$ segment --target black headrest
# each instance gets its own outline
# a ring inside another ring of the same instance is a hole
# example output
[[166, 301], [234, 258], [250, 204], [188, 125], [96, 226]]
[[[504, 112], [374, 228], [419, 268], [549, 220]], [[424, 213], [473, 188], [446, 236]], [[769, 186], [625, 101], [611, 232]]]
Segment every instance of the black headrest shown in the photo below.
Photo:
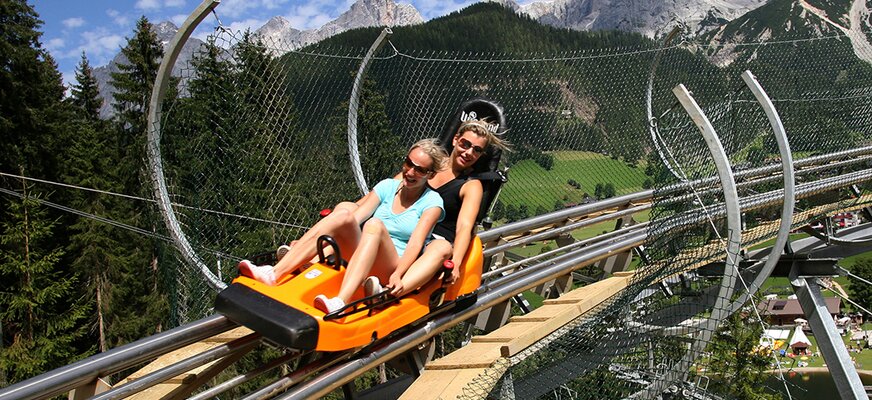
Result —
[[[469, 100], [461, 104], [453, 115], [448, 120], [439, 139], [449, 155], [453, 149], [453, 137], [462, 123], [471, 120], [486, 120], [489, 128], [495, 135], [502, 136], [506, 130], [506, 121], [503, 109], [500, 105], [493, 101], [488, 99], [478, 97]], [[474, 173], [491, 172], [497, 170], [501, 155], [501, 150], [493, 146], [489, 146], [486, 152], [479, 159], [473, 167]]]

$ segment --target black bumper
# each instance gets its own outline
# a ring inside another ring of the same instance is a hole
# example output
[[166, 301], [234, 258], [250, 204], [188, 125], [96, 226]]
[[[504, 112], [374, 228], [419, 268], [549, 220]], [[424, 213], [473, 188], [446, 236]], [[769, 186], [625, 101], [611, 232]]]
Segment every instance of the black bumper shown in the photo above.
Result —
[[319, 329], [317, 320], [311, 316], [297, 309], [280, 302], [241, 284], [234, 283], [217, 295], [215, 302], [215, 309], [233, 321], [249, 328], [278, 344], [291, 348], [302, 350], [314, 350], [317, 344]]

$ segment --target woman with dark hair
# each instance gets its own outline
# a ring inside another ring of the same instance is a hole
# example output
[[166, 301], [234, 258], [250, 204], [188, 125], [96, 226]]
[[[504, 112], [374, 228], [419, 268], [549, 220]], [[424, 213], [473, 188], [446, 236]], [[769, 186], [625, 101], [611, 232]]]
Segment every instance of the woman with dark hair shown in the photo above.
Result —
[[[240, 274], [273, 286], [279, 278], [302, 267], [315, 256], [317, 239], [323, 235], [331, 235], [342, 250], [352, 254], [339, 292], [334, 298], [322, 294], [315, 297], [315, 307], [327, 313], [342, 309], [368, 275], [372, 274], [374, 279], [382, 279], [398, 287], [430, 239], [433, 226], [444, 217], [443, 203], [439, 195], [427, 186], [427, 180], [435, 176], [444, 164], [445, 152], [434, 139], [424, 139], [413, 145], [404, 161], [402, 172], [397, 178], [384, 180], [378, 183], [371, 192], [357, 203], [343, 203], [330, 214], [317, 223], [297, 241], [292, 246], [295, 251], [288, 252], [275, 266], [256, 266], [244, 259], [239, 265]], [[366, 286], [372, 291], [372, 282]], [[361, 228], [360, 221], [366, 221]]]
[[[476, 221], [483, 195], [482, 183], [471, 176], [475, 164], [491, 145], [502, 150], [507, 150], [507, 144], [493, 133], [485, 121], [472, 120], [462, 123], [451, 140], [453, 147], [448, 160], [448, 167], [438, 171], [428, 179], [428, 185], [442, 197], [446, 216], [434, 228], [433, 235], [436, 239], [427, 245], [424, 252], [414, 263], [399, 283], [392, 281], [388, 284], [393, 295], [401, 296], [422, 286], [436, 275], [446, 259], [450, 259], [455, 266], [460, 266], [473, 238]], [[369, 277], [365, 286], [367, 295], [381, 291], [381, 285], [377, 278]], [[451, 277], [447, 277], [447, 283], [455, 283], [459, 277], [460, 268], [453, 268]]]

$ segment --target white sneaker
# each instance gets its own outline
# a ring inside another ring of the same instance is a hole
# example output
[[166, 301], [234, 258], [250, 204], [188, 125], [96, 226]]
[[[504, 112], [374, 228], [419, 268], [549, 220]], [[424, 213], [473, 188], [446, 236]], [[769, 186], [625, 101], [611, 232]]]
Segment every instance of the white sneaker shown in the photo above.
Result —
[[276, 282], [276, 276], [273, 267], [268, 265], [258, 266], [255, 265], [248, 260], [242, 260], [238, 266], [241, 275], [246, 276], [262, 283], [272, 286], [274, 286]]
[[336, 311], [341, 309], [345, 307], [345, 303], [342, 299], [338, 297], [328, 298], [325, 295], [321, 294], [316, 296], [313, 303], [316, 308], [328, 314]]
[[291, 250], [291, 246], [285, 245], [280, 245], [276, 251], [276, 257], [277, 261], [279, 261]]
[[364, 282], [364, 289], [365, 297], [369, 297], [373, 295], [381, 293], [384, 290], [380, 283], [378, 277], [374, 276], [369, 276]]

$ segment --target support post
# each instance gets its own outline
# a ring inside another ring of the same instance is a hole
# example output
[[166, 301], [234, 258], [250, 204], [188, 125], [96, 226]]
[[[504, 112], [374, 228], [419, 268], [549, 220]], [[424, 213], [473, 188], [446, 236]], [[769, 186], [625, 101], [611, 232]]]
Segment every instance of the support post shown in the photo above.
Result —
[[791, 273], [791, 283], [815, 337], [818, 345], [842, 399], [868, 399], [863, 385], [850, 356], [837, 330], [834, 322], [826, 307], [825, 302], [816, 278], [800, 278], [795, 265]]
[[[600, 262], [597, 266], [604, 271], [605, 277], [618, 272], [626, 271], [632, 260], [632, 250], [620, 253], [619, 253]], [[636, 223], [632, 215], [628, 215], [616, 220], [614, 231], [626, 226], [630, 226]], [[619, 211], [631, 207], [630, 203], [627, 204], [618, 208]]]
[[[534, 292], [545, 298], [553, 299], [558, 297], [572, 289], [573, 279], [572, 272], [565, 275], [560, 277], [559, 277], [552, 281], [547, 282], [534, 288]], [[568, 232], [555, 238], [555, 245], [559, 248], [571, 245], [571, 244], [575, 243], [575, 239]]]

